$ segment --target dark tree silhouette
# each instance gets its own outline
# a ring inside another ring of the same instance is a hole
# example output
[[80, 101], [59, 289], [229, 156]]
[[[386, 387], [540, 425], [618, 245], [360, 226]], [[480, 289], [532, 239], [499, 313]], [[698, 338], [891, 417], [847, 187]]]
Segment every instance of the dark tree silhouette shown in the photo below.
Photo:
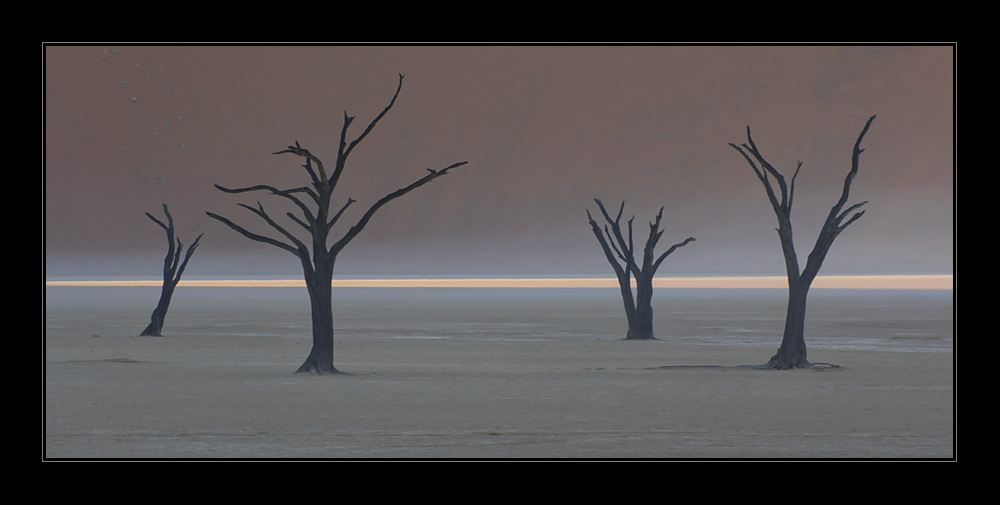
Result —
[[165, 230], [168, 244], [168, 249], [164, 260], [163, 275], [163, 282], [159, 301], [151, 316], [150, 324], [141, 332], [140, 336], [161, 336], [162, 327], [172, 296], [185, 268], [198, 245], [203, 234], [199, 235], [187, 250], [183, 262], [179, 262], [183, 247], [180, 239], [176, 239], [175, 246], [174, 225], [167, 205], [163, 203], [163, 209], [167, 219], [166, 224], [147, 212], [146, 216]]
[[[651, 305], [653, 290], [652, 281], [655, 273], [665, 258], [677, 249], [695, 240], [692, 236], [674, 245], [657, 257], [654, 256], [654, 250], [663, 233], [659, 228], [663, 211], [662, 206], [654, 221], [649, 223], [650, 230], [643, 252], [641, 267], [635, 260], [633, 241], [633, 227], [634, 215], [628, 222], [628, 239], [624, 237], [620, 223], [625, 203], [622, 203], [616, 217], [612, 219], [600, 199], [594, 199], [606, 221], [603, 231], [587, 209], [587, 214], [593, 232], [600, 244], [618, 279], [628, 322], [628, 331], [625, 339], [638, 340], [654, 339], [653, 326], [653, 311]], [[633, 298], [631, 279], [633, 274], [636, 280], [636, 292]]]
[[868, 202], [861, 202], [844, 209], [849, 197], [851, 185], [858, 172], [860, 155], [864, 150], [859, 146], [876, 116], [872, 115], [867, 121], [855, 143], [852, 156], [852, 166], [844, 182], [841, 197], [830, 210], [804, 268], [800, 271], [799, 265], [792, 238], [792, 226], [790, 217], [793, 201], [795, 180], [802, 165], [800, 161], [789, 183], [764, 157], [754, 143], [747, 126], [747, 142], [740, 146], [730, 143], [746, 160], [763, 186], [778, 220], [778, 233], [784, 256], [789, 288], [789, 296], [783, 338], [780, 348], [765, 366], [776, 369], [809, 368], [804, 333], [804, 325], [808, 291], [836, 237], [849, 225], [861, 217], [865, 211], [853, 213]]
[[[334, 363], [334, 335], [332, 305], [332, 279], [337, 256], [365, 227], [376, 212], [390, 202], [468, 162], [458, 162], [439, 170], [427, 169], [428, 174], [407, 186], [388, 194], [373, 204], [354, 225], [329, 246], [328, 237], [331, 230], [354, 200], [349, 198], [336, 213], [330, 214], [331, 198], [352, 151], [373, 129], [392, 107], [401, 89], [403, 77], [400, 73], [398, 87], [388, 105], [372, 120], [361, 134], [351, 142], [346, 142], [348, 129], [354, 118], [345, 113], [336, 160], [332, 173], [328, 174], [321, 160], [297, 143], [273, 154], [291, 154], [305, 159], [304, 167], [311, 180], [311, 186], [286, 189], [263, 185], [232, 189], [217, 185], [218, 190], [233, 194], [257, 191], [263, 191], [285, 198], [301, 211], [301, 218], [289, 211], [286, 215], [310, 235], [311, 247], [273, 220], [258, 201], [256, 207], [239, 204], [258, 216], [289, 241], [285, 242], [251, 232], [226, 218], [210, 212], [209, 216], [220, 221], [249, 239], [278, 247], [295, 255], [301, 263], [311, 304], [313, 343], [310, 354], [296, 372], [337, 373]], [[306, 199], [311, 200], [315, 210], [306, 204]]]

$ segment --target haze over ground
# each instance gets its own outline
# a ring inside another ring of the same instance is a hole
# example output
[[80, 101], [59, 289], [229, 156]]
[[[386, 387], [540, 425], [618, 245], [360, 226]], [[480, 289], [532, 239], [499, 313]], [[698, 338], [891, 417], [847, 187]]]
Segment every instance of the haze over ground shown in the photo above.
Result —
[[204, 214], [211, 210], [263, 233], [276, 234], [236, 203], [262, 203], [274, 217], [292, 209], [268, 194], [226, 195], [212, 187], [268, 184], [291, 189], [309, 181], [297, 157], [270, 154], [296, 141], [332, 164], [345, 111], [357, 118], [349, 134], [355, 136], [389, 102], [400, 73], [406, 76], [396, 105], [351, 157], [334, 208], [350, 197], [357, 200], [343, 222], [351, 225], [375, 200], [437, 168], [462, 160], [470, 163], [384, 207], [337, 261], [338, 275], [612, 275], [585, 217], [596, 196], [612, 207], [626, 200], [626, 216], [636, 215], [637, 237], [645, 238], [646, 223], [664, 205], [662, 249], [691, 235], [698, 241], [675, 252], [660, 269], [660, 275], [783, 274], [774, 215], [753, 172], [728, 143], [745, 143], [748, 124], [761, 151], [789, 176], [800, 159], [793, 215], [798, 251], [803, 263], [826, 213], [839, 197], [854, 142], [868, 116], [878, 114], [868, 135], [850, 202], [868, 201], [865, 215], [839, 237], [823, 267], [823, 274], [952, 273], [955, 247], [954, 46], [318, 46], [45, 46], [45, 276], [158, 276], [165, 248], [163, 232], [143, 214], [162, 216], [161, 202], [169, 205], [184, 244], [206, 233], [185, 275], [301, 275], [298, 260], [282, 250], [247, 240]]

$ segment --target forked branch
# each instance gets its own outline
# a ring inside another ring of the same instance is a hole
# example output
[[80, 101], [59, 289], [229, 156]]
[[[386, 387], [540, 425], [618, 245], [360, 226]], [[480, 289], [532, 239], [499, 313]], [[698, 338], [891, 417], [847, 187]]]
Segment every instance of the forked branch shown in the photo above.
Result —
[[[863, 202], [852, 206], [841, 214], [840, 210], [847, 202], [853, 180], [859, 171], [860, 155], [865, 150], [861, 148], [862, 141], [876, 116], [872, 115], [867, 121], [856, 141], [853, 148], [852, 157], [852, 166], [850, 171], [845, 178], [841, 197], [838, 201], [832, 208], [828, 218], [828, 222], [838, 222], [842, 220], [846, 214], [868, 202]], [[841, 228], [845, 227], [863, 214], [863, 212], [853, 216], [847, 223], [843, 224]]]
[[660, 229], [664, 207], [661, 207], [654, 221], [649, 221], [650, 231], [643, 252], [643, 259], [641, 267], [636, 260], [633, 238], [633, 227], [634, 215], [628, 222], [628, 237], [627, 242], [621, 230], [620, 221], [624, 207], [624, 201], [616, 216], [613, 220], [600, 199], [594, 199], [608, 224], [604, 225], [604, 234], [600, 234], [600, 229], [587, 209], [588, 218], [609, 260], [615, 268], [617, 274], [619, 266], [614, 257], [618, 257], [624, 265], [622, 272], [629, 272], [637, 277], [641, 275], [651, 275], [659, 267], [663, 260], [677, 249], [695, 240], [692, 236], [674, 245], [654, 260], [653, 257], [655, 248], [664, 232]]
[[[589, 224], [592, 226], [592, 230], [603, 250], [608, 261], [611, 265], [619, 279], [626, 278], [628, 270], [623, 269], [616, 259], [616, 255], [624, 260], [622, 255], [613, 244], [614, 242], [607, 230], [607, 226], [605, 226], [603, 234], [600, 227], [591, 215], [589, 209], [586, 210]], [[604, 237], [607, 233], [607, 239]]]
[[349, 197], [348, 200], [345, 204], [329, 221], [326, 226], [327, 232], [333, 227], [350, 205], [357, 201]]
[[241, 188], [227, 188], [215, 183], [216, 188], [225, 193], [236, 194], [255, 191], [267, 191], [275, 195], [281, 196], [288, 199], [299, 208], [303, 212], [310, 224], [315, 223], [315, 218], [310, 210], [294, 193], [306, 193], [319, 204], [320, 198], [314, 191], [307, 187], [294, 188], [286, 190], [282, 190], [270, 185], [258, 185]]
[[[333, 244], [329, 250], [330, 254], [336, 254], [341, 250], [363, 230], [370, 220], [379, 209], [389, 202], [406, 194], [413, 190], [430, 182], [440, 176], [445, 175], [452, 169], [468, 164], [466, 161], [455, 163], [441, 170], [434, 170], [428, 169], [429, 173], [408, 186], [397, 190], [385, 196], [372, 205], [356, 224], [350, 228], [340, 240]], [[347, 206], [353, 201], [349, 200]], [[339, 217], [339, 213], [334, 217]]]
[[190, 258], [199, 244], [203, 234], [198, 235], [185, 254], [183, 262], [179, 263], [183, 245], [179, 238], [175, 239], [174, 226], [173, 220], [166, 204], [162, 204], [163, 209], [167, 219], [167, 223], [164, 223], [149, 213], [144, 214], [162, 228], [163, 228], [166, 234], [168, 243], [168, 250], [164, 259], [164, 265], [163, 270], [165, 282], [172, 282], [175, 284], [180, 278]]
[[400, 73], [397, 88], [394, 94], [386, 107], [371, 121], [363, 132], [356, 138], [348, 144], [346, 141], [348, 128], [355, 118], [347, 115], [346, 110], [344, 116], [344, 123], [342, 128], [336, 166], [333, 174], [330, 180], [331, 184], [336, 185], [346, 165], [347, 158], [357, 145], [373, 130], [376, 125], [389, 111], [393, 106], [401, 90], [404, 75]]
[[608, 238], [608, 241], [618, 256], [625, 264], [625, 269], [634, 274], [638, 275], [638, 267], [634, 260], [634, 251], [633, 228], [634, 216], [628, 220], [628, 239], [626, 240], [622, 232], [620, 225], [620, 221], [623, 214], [625, 202], [623, 201], [615, 218], [611, 218], [604, 205], [600, 199], [594, 199], [607, 223], [611, 226], [611, 230], [613, 234], [608, 232], [608, 226], [605, 224], [605, 232]]
[[[286, 149], [272, 153], [276, 155], [285, 153], [289, 153], [306, 158], [306, 162], [303, 166], [310, 176], [314, 184], [317, 188], [327, 181], [325, 170], [322, 161], [307, 149], [301, 147], [297, 140], [294, 146], [288, 146]], [[319, 178], [311, 166], [314, 161], [319, 171]]]
[[[242, 235], [247, 238], [259, 242], [269, 244], [287, 251], [297, 256], [301, 256], [302, 251], [290, 245], [266, 236], [260, 235], [249, 231], [241, 226], [234, 223], [228, 219], [212, 212], [206, 211], [207, 215], [221, 222]], [[305, 253], [308, 257], [308, 252]]]

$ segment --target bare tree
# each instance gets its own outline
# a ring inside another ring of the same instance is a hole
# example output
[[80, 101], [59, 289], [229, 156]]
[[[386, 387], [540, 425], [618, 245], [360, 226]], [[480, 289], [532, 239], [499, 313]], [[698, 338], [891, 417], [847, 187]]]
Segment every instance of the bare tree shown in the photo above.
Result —
[[804, 368], [809, 366], [804, 338], [804, 324], [808, 291], [836, 237], [849, 225], [861, 217], [865, 211], [853, 213], [868, 202], [860, 202], [845, 209], [852, 183], [858, 172], [860, 155], [864, 150], [859, 146], [876, 116], [872, 115], [867, 121], [853, 147], [852, 166], [844, 182], [841, 197], [830, 210], [804, 268], [800, 269], [792, 238], [792, 226], [790, 217], [793, 201], [795, 180], [802, 165], [800, 161], [789, 183], [763, 156], [754, 143], [747, 126], [747, 142], [740, 146], [730, 143], [746, 160], [763, 186], [778, 220], [778, 233], [784, 256], [789, 288], [789, 294], [785, 325], [782, 342], [778, 351], [765, 366], [776, 369]]
[[168, 248], [164, 261], [163, 274], [163, 282], [159, 301], [151, 316], [151, 321], [139, 336], [161, 336], [162, 326], [174, 291], [190, 258], [199, 244], [202, 233], [198, 236], [188, 249], [181, 263], [180, 258], [183, 248], [180, 239], [176, 239], [175, 246], [174, 225], [167, 205], [163, 203], [163, 209], [167, 219], [166, 224], [147, 212], [146, 216], [160, 226], [166, 233]]
[[[311, 303], [313, 343], [310, 354], [296, 372], [335, 373], [333, 349], [332, 279], [337, 256], [365, 227], [377, 211], [390, 202], [466, 163], [458, 162], [439, 170], [427, 169], [428, 174], [407, 186], [388, 194], [373, 204], [354, 225], [330, 245], [328, 239], [331, 230], [354, 200], [350, 198], [332, 215], [329, 203], [351, 153], [393, 106], [402, 86], [403, 75], [399, 74], [398, 88], [389, 103], [368, 125], [362, 133], [351, 142], [347, 142], [348, 129], [354, 118], [345, 113], [336, 160], [332, 173], [328, 174], [321, 160], [297, 143], [273, 154], [291, 154], [305, 159], [304, 167], [311, 180], [311, 186], [284, 189], [263, 185], [232, 189], [217, 185], [218, 190], [233, 194], [258, 191], [265, 191], [290, 201], [301, 213], [301, 217], [289, 211], [286, 215], [310, 235], [311, 248], [274, 220], [259, 202], [254, 206], [239, 204], [259, 217], [284, 237], [287, 242], [256, 234], [219, 215], [209, 212], [209, 216], [220, 221], [249, 239], [278, 247], [295, 255], [301, 263]], [[314, 211], [306, 202], [311, 199]]]
[[[625, 204], [623, 201], [616, 217], [612, 219], [600, 199], [595, 200], [606, 222], [602, 231], [588, 209], [587, 214], [592, 230], [602, 247], [618, 279], [629, 326], [626, 339], [639, 340], [654, 339], [653, 328], [653, 312], [651, 304], [653, 290], [652, 281], [655, 273], [665, 258], [677, 249], [695, 240], [692, 236], [674, 245], [657, 257], [654, 254], [654, 250], [663, 233], [660, 229], [663, 207], [661, 207], [655, 221], [649, 223], [649, 234], [644, 248], [641, 267], [635, 260], [633, 240], [633, 227], [634, 215], [628, 222], [628, 239], [624, 237], [620, 223]], [[634, 275], [636, 282], [636, 290], [634, 298], [630, 279]]]

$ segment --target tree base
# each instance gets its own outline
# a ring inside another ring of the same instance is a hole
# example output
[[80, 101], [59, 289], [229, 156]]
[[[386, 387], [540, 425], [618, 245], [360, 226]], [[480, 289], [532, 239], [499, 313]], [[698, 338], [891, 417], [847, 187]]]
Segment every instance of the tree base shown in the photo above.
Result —
[[814, 363], [806, 362], [782, 364], [773, 359], [766, 364], [753, 367], [756, 368], [774, 370], [812, 369], [811, 370], [821, 371], [828, 369], [842, 369], [839, 365], [828, 363]]
[[158, 310], [154, 310], [150, 318], [150, 322], [140, 334], [139, 336], [153, 336], [160, 337], [161, 335], [163, 324], [163, 316], [159, 314]]
[[639, 336], [627, 335], [624, 340], [635, 341], [641, 341], [658, 340], [653, 335], [645, 336]]
[[159, 328], [155, 328], [151, 325], [142, 331], [139, 336], [144, 336], [163, 337]]
[[625, 340], [656, 340], [650, 323], [644, 326], [637, 325], [630, 325], [626, 335]]
[[805, 346], [800, 335], [797, 341], [786, 336], [776, 354], [772, 356], [766, 364], [766, 368], [781, 370], [785, 370], [801, 368], [810, 368], [810, 364], [807, 359], [807, 354]]
[[295, 373], [312, 373], [317, 375], [334, 374], [338, 374], [342, 373], [333, 366], [332, 363], [328, 364], [319, 363], [313, 360], [308, 360], [298, 368]]
[[786, 361], [773, 358], [764, 366], [764, 368], [778, 370], [786, 370], [804, 368], [810, 368], [811, 364], [807, 360], [790, 361]]

